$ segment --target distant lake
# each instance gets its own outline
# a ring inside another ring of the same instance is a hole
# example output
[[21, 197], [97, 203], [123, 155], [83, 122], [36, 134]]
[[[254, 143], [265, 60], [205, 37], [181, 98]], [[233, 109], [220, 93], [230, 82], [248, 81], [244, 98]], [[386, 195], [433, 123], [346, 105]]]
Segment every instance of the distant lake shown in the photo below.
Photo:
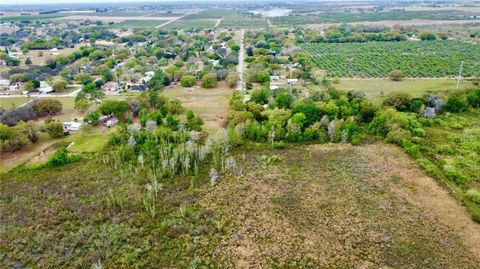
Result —
[[289, 15], [292, 10], [290, 9], [271, 9], [269, 10], [254, 10], [250, 12], [254, 14], [255, 15], [260, 15], [264, 17], [274, 17], [285, 16]]

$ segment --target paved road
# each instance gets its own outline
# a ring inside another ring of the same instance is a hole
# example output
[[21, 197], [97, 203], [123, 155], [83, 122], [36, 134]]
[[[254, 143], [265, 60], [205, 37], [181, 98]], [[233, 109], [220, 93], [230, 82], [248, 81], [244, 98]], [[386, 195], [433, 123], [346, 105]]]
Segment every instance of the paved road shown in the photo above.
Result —
[[237, 69], [238, 75], [239, 73], [239, 80], [237, 83], [237, 90], [243, 90], [243, 83], [244, 63], [244, 29], [242, 29], [241, 32], [241, 37], [239, 55]]

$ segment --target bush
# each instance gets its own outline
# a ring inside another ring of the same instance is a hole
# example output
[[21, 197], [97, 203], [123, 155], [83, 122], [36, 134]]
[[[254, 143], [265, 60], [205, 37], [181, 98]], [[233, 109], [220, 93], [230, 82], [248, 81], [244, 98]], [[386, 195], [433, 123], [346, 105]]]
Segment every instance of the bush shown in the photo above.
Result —
[[51, 122], [46, 125], [47, 133], [53, 138], [58, 138], [64, 136], [64, 131], [63, 124], [59, 122]]
[[480, 191], [476, 189], [469, 189], [466, 193], [466, 197], [470, 200], [478, 204], [480, 204]]
[[264, 88], [262, 89], [258, 89], [253, 91], [251, 96], [251, 100], [259, 104], [267, 104], [271, 93], [269, 89]]
[[287, 92], [282, 92], [275, 97], [275, 101], [278, 107], [281, 108], [290, 108], [292, 103], [293, 103], [293, 98], [291, 94]]
[[123, 118], [124, 114], [128, 109], [129, 107], [127, 102], [125, 101], [109, 100], [105, 100], [101, 105], [99, 108], [100, 113], [104, 115], [114, 115], [118, 118]]
[[69, 156], [65, 147], [61, 147], [45, 164], [44, 167], [46, 167], [50, 168], [63, 166], [63, 165], [75, 162], [79, 160], [79, 156]]
[[461, 185], [465, 184], [468, 180], [466, 176], [460, 171], [458, 170], [452, 165], [446, 164], [443, 168], [448, 179], [455, 181], [456, 183]]
[[478, 108], [480, 107], [480, 89], [478, 89], [472, 92], [467, 95], [467, 101], [471, 107]]
[[301, 113], [303, 113], [306, 117], [305, 127], [309, 127], [310, 126], [314, 123], [318, 121], [322, 118], [322, 112], [320, 108], [313, 101], [309, 99], [300, 99], [293, 103], [292, 114]]
[[409, 94], [405, 93], [392, 93], [387, 96], [383, 103], [385, 106], [389, 106], [394, 107], [397, 111], [401, 111], [405, 112], [410, 110], [410, 103], [411, 97]]
[[399, 128], [388, 132], [388, 133], [386, 137], [387, 142], [392, 143], [399, 145], [402, 145], [402, 142], [405, 140], [409, 140], [411, 137], [411, 135], [409, 131]]
[[184, 75], [180, 80], [180, 85], [183, 87], [191, 87], [195, 85], [196, 83], [196, 78], [194, 76], [188, 75]]
[[455, 113], [459, 113], [467, 110], [468, 106], [466, 102], [460, 98], [456, 96], [452, 96], [448, 98], [446, 103], [445, 106], [445, 110], [449, 112]]
[[283, 141], [277, 141], [273, 142], [273, 148], [278, 149], [284, 149], [285, 147], [285, 142]]
[[217, 77], [215, 73], [209, 73], [205, 75], [204, 75], [201, 80], [201, 86], [204, 88], [212, 88], [216, 87], [217, 83]]
[[44, 98], [42, 98], [33, 102], [33, 109], [40, 115], [53, 115], [57, 114], [62, 111], [63, 104], [58, 100], [56, 99]]
[[64, 80], [57, 80], [53, 82], [52, 88], [56, 91], [59, 92], [57, 91], [62, 91], [67, 87], [68, 83]]
[[405, 79], [405, 75], [403, 71], [401, 70], [394, 70], [389, 73], [389, 79], [395, 81], [401, 81], [404, 77]]
[[237, 82], [240, 78], [237, 72], [231, 72], [227, 75], [226, 80], [226, 82], [229, 87], [234, 88], [237, 84]]

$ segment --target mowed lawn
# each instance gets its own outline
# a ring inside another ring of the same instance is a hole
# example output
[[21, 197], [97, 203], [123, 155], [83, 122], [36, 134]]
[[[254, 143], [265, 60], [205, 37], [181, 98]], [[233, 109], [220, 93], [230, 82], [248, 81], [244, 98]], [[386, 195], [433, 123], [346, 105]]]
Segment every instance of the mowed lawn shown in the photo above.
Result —
[[[405, 92], [410, 94], [414, 97], [419, 97], [428, 92], [432, 91], [451, 91], [456, 90], [456, 80], [434, 79], [408, 79], [398, 82], [385, 79], [353, 79], [351, 80], [341, 80], [340, 83], [335, 85], [337, 89], [345, 91], [356, 90], [364, 92], [369, 99], [376, 104], [380, 104], [385, 97], [390, 93], [395, 92]], [[460, 82], [460, 89], [464, 89], [472, 87], [471, 82], [465, 81]]]

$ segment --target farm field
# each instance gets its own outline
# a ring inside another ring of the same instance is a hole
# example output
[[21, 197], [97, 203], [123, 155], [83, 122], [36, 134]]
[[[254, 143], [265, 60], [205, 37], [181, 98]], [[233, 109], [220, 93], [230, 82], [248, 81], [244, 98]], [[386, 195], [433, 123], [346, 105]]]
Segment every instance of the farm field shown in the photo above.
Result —
[[46, 14], [42, 15], [38, 14], [40, 15], [20, 16], [4, 17], [0, 17], [0, 23], [5, 22], [10, 22], [29, 21], [41, 21], [55, 19], [56, 19], [68, 16], [65, 14]]
[[124, 20], [126, 21], [119, 22], [109, 26], [109, 28], [120, 28], [124, 27], [141, 28], [154, 28], [168, 21], [169, 20]]
[[[447, 80], [445, 79], [408, 79], [400, 81], [393, 81], [386, 79], [343, 79], [335, 86], [340, 90], [346, 91], [355, 90], [365, 92], [366, 97], [379, 106], [383, 100], [389, 93], [398, 92], [404, 92], [409, 94], [413, 97], [420, 97], [424, 94], [429, 92], [448, 91], [454, 92], [456, 89], [456, 80], [452, 79]], [[462, 81], [460, 84], [460, 90], [471, 88], [473, 85], [468, 81]]]
[[[333, 145], [293, 147], [280, 152], [260, 145], [249, 144], [233, 153], [239, 161], [236, 173], [224, 175], [216, 186], [210, 187], [205, 171], [196, 178], [196, 191], [187, 191], [190, 179], [180, 175], [159, 192], [161, 206], [154, 218], [141, 209], [145, 179], [122, 176], [119, 170], [87, 159], [78, 163], [55, 169], [14, 172], [1, 182], [0, 197], [7, 202], [1, 209], [2, 239], [0, 246], [6, 253], [3, 259], [7, 265], [20, 259], [25, 267], [38, 263], [48, 267], [61, 267], [63, 263], [87, 266], [100, 257], [104, 267], [128, 267], [132, 265], [171, 267], [185, 267], [191, 263], [219, 267], [353, 267], [363, 265], [373, 267], [452, 267], [475, 268], [480, 258], [480, 231], [448, 193], [418, 169], [414, 162], [397, 148], [380, 144], [363, 146]], [[64, 256], [64, 248], [75, 248], [76, 255]], [[269, 157], [275, 156], [276, 162], [259, 161], [262, 155]], [[130, 255], [134, 249], [142, 250], [142, 255]]]
[[174, 21], [173, 22], [161, 27], [163, 29], [188, 29], [193, 28], [197, 29], [208, 28], [213, 28], [218, 20], [214, 19], [201, 19], [195, 20], [185, 19], [185, 16], [184, 18]]
[[464, 61], [463, 77], [480, 76], [480, 47], [476, 45], [457, 41], [440, 41], [436, 42], [424, 41], [417, 42], [381, 42], [359, 43], [344, 43], [338, 44], [330, 43], [306, 44], [302, 45], [302, 49], [311, 56], [318, 67], [325, 69], [330, 77], [387, 77], [392, 70], [399, 69], [403, 71], [407, 77], [454, 77], [458, 75], [460, 62]]
[[[323, 12], [315, 15], [293, 16], [284, 16], [271, 18], [272, 24], [276, 26], [286, 26], [325, 23], [342, 23], [363, 22], [372, 21], [395, 20], [429, 19], [430, 20], [465, 20], [465, 15], [469, 14], [473, 15], [475, 13], [460, 11], [402, 11], [394, 10], [396, 11], [376, 12], [354, 13], [346, 14], [342, 12]], [[470, 21], [477, 21], [473, 19]]]

